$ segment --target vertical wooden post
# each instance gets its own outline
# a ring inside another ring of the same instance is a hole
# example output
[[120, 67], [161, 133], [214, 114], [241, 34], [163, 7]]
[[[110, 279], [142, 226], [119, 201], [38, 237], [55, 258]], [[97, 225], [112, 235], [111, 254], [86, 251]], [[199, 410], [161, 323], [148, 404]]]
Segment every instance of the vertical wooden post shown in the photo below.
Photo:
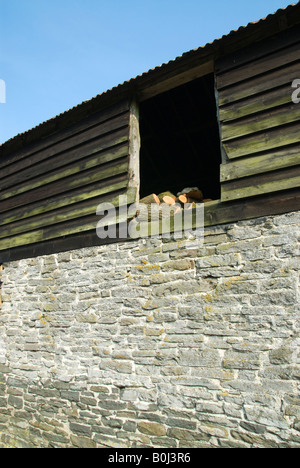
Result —
[[227, 156], [226, 151], [222, 143], [222, 131], [220, 118], [219, 105], [219, 95], [217, 87], [217, 83], [216, 74], [215, 77], [215, 91], [216, 111], [217, 117], [219, 132], [220, 145], [221, 157], [221, 162], [222, 164], [226, 164], [229, 160]]
[[139, 199], [140, 183], [140, 150], [141, 142], [140, 138], [139, 121], [139, 104], [136, 99], [133, 99], [131, 103], [130, 110], [130, 118], [129, 141], [129, 177], [128, 188], [136, 188], [136, 203]]

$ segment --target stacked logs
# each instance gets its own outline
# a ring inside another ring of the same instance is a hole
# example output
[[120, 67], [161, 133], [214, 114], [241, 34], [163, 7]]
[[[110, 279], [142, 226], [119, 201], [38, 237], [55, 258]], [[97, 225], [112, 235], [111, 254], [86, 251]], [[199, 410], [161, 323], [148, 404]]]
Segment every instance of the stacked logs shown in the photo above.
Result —
[[[137, 213], [140, 221], [146, 221], [151, 219], [157, 212], [158, 220], [176, 214], [183, 209], [192, 209], [199, 203], [205, 203], [213, 200], [204, 198], [201, 190], [197, 187], [188, 187], [179, 192], [175, 195], [169, 191], [163, 192], [158, 195], [153, 193], [140, 200], [140, 207]], [[174, 211], [169, 209], [174, 205]]]

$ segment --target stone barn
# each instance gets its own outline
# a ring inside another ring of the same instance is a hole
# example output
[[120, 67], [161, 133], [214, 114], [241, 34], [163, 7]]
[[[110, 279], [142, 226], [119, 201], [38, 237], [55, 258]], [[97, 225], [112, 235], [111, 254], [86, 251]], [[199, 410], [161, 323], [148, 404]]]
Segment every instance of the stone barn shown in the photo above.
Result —
[[[136, 77], [4, 143], [0, 148], [0, 254], [1, 276], [0, 339], [0, 446], [23, 448], [216, 448], [300, 448], [299, 258], [300, 192], [300, 8], [299, 2]], [[177, 232], [187, 212], [191, 215], [191, 229]], [[149, 228], [158, 211], [155, 236]], [[140, 223], [140, 206], [146, 206], [146, 215]], [[200, 228], [196, 216], [200, 210], [202, 214]], [[171, 207], [165, 217], [161, 206]], [[136, 227], [135, 236], [130, 235], [130, 225]]]

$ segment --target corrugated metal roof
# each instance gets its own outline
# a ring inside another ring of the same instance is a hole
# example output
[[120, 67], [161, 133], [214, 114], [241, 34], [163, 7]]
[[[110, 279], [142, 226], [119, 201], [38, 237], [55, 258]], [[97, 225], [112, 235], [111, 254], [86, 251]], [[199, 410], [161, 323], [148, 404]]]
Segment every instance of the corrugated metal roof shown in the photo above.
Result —
[[172, 60], [168, 62], [164, 63], [122, 83], [102, 93], [97, 95], [90, 99], [82, 102], [66, 111], [53, 117], [26, 131], [17, 135], [0, 145], [0, 150], [14, 141], [18, 139], [24, 139], [29, 134], [52, 122], [53, 122], [74, 111], [82, 106], [107, 95], [135, 82], [144, 78], [153, 73], [153, 74], [177, 62], [195, 54], [198, 54], [206, 49], [216, 47], [226, 39], [228, 39], [252, 26], [258, 26], [268, 20], [278, 15], [280, 15], [288, 11], [296, 6], [300, 6], [300, 1], [291, 4], [285, 8], [282, 8], [257, 21], [251, 22], [244, 26], [242, 26], [235, 30], [230, 31], [230, 33], [204, 45], [186, 52]]

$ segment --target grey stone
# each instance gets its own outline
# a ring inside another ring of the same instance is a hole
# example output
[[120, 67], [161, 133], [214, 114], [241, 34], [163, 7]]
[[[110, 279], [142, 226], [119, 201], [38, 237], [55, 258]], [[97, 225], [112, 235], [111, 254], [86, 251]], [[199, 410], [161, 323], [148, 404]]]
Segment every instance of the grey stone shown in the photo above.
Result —
[[166, 435], [166, 430], [165, 426], [159, 423], [153, 422], [138, 422], [137, 427], [139, 431], [148, 435], [162, 436]]
[[71, 401], [78, 402], [80, 399], [80, 394], [79, 392], [75, 392], [66, 390], [65, 392], [64, 390], [60, 392], [61, 399]]
[[91, 439], [86, 437], [82, 437], [73, 435], [71, 435], [71, 441], [74, 447], [80, 448], [83, 449], [93, 449], [97, 448], [97, 446], [96, 442]]
[[81, 434], [90, 435], [91, 433], [91, 427], [86, 425], [75, 423], [71, 422], [70, 425], [70, 430], [76, 434]]
[[5, 264], [2, 274], [0, 330], [0, 446], [108, 448], [162, 447], [207, 448], [300, 447], [300, 406], [297, 388], [300, 377], [299, 354], [299, 249], [297, 242], [299, 216], [297, 212], [206, 228], [204, 241], [188, 235], [183, 239], [146, 239], [88, 248]]
[[294, 350], [283, 346], [284, 347], [270, 351], [269, 356], [270, 362], [275, 365], [288, 364], [290, 364], [292, 360], [292, 356], [294, 352]]
[[9, 395], [8, 399], [8, 403], [9, 405], [15, 407], [13, 408], [22, 409], [23, 407], [23, 399], [16, 397], [12, 395]]

